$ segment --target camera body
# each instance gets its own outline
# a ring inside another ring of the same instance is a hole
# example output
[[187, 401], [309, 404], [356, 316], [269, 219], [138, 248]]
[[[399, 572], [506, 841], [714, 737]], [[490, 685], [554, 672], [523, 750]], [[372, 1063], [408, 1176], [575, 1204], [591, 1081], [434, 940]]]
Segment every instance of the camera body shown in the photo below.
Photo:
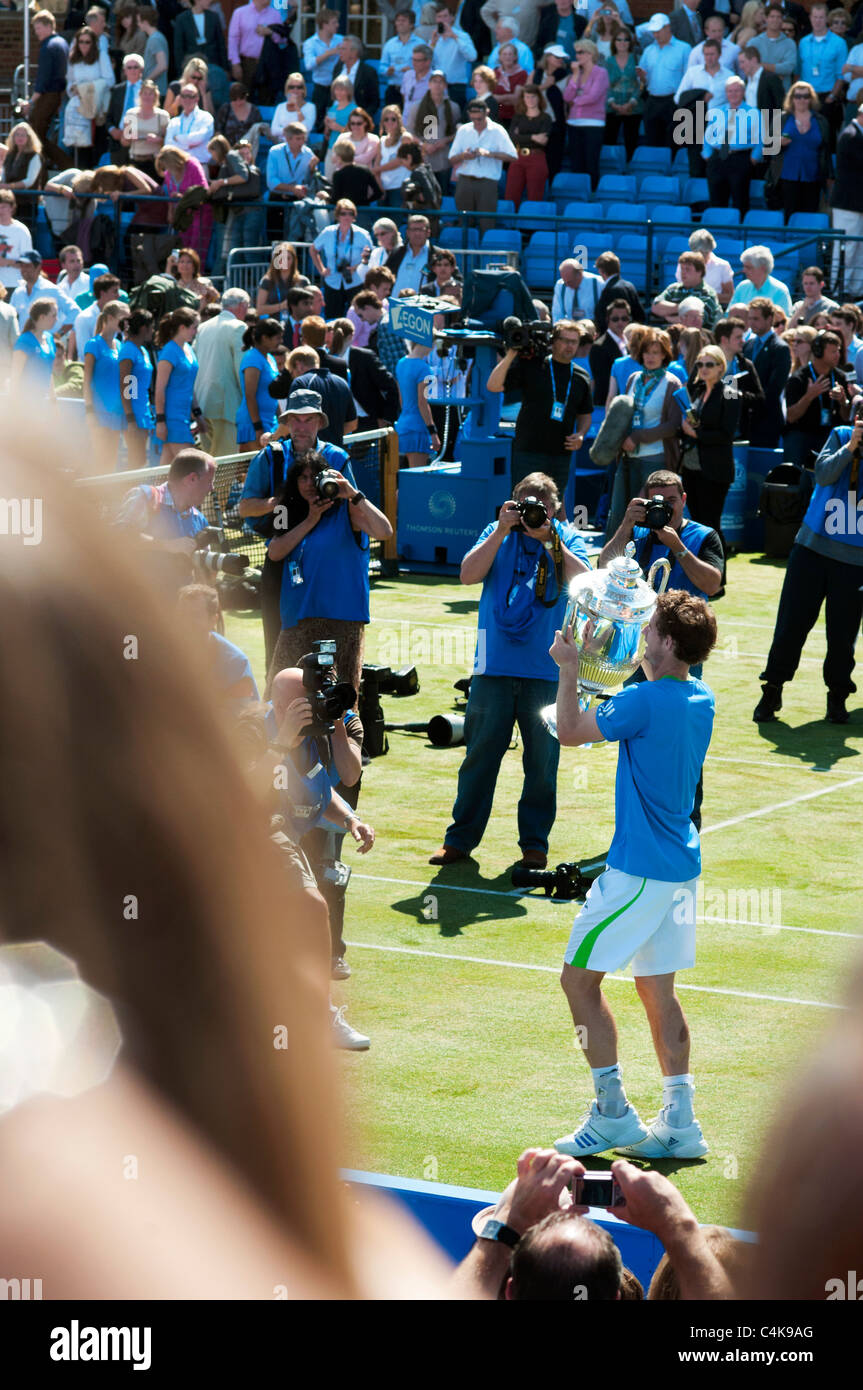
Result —
[[647, 501], [645, 508], [645, 524], [648, 529], [655, 531], [669, 525], [673, 516], [673, 505], [660, 495], [656, 494]]
[[325, 469], [315, 475], [314, 480], [315, 489], [320, 499], [330, 501], [339, 497], [339, 485], [342, 475], [333, 469]]
[[356, 690], [346, 683], [336, 681], [335, 664], [337, 643], [333, 640], [320, 639], [312, 643], [313, 651], [303, 656], [298, 664], [303, 674], [303, 687], [312, 709], [312, 722], [302, 730], [304, 735], [311, 737], [329, 737], [334, 732], [335, 724], [352, 706], [356, 699]]
[[249, 556], [231, 553], [230, 544], [221, 528], [209, 526], [202, 529], [195, 537], [196, 549], [193, 553], [192, 560], [196, 578], [210, 582], [213, 576], [224, 575], [239, 577], [244, 575], [251, 562]]
[[520, 357], [529, 359], [542, 358], [550, 353], [553, 325], [540, 320], [526, 322], [514, 316], [508, 316], [502, 323], [503, 345], [505, 351], [515, 350]]
[[542, 888], [546, 896], [558, 900], [569, 900], [586, 896], [593, 880], [584, 870], [585, 866], [578, 863], [560, 863], [554, 870], [542, 870], [518, 867], [512, 868], [511, 881], [514, 887], [525, 888]]
[[524, 497], [519, 501], [515, 505], [522, 519], [523, 527], [536, 530], [545, 525], [548, 520], [545, 504], [538, 498], [532, 495]]

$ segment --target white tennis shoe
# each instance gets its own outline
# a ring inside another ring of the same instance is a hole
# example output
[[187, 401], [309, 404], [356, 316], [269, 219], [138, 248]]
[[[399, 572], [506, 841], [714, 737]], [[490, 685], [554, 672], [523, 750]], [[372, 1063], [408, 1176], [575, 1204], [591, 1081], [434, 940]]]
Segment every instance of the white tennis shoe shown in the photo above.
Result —
[[672, 1127], [665, 1119], [665, 1108], [649, 1124], [647, 1134], [642, 1141], [615, 1145], [616, 1149], [628, 1157], [647, 1159], [694, 1159], [706, 1155], [710, 1149], [704, 1138], [700, 1125], [694, 1119], [689, 1125], [682, 1127]]
[[595, 1101], [591, 1105], [582, 1124], [572, 1134], [555, 1141], [554, 1148], [559, 1152], [578, 1158], [619, 1148], [623, 1145], [635, 1146], [649, 1137], [648, 1132], [631, 1103], [622, 1117], [617, 1118], [601, 1115]]

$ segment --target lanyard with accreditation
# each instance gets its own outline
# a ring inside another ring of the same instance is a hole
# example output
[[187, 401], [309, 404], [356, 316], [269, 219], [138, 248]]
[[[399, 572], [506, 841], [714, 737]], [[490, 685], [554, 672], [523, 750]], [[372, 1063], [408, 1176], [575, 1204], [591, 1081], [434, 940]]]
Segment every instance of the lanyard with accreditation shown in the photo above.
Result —
[[575, 365], [570, 361], [570, 375], [565, 397], [562, 402], [557, 400], [557, 391], [551, 357], [549, 357], [548, 362], [551, 383], [553, 403], [551, 413], [551, 419], [557, 422], [563, 421], [565, 412], [569, 399], [575, 375]]

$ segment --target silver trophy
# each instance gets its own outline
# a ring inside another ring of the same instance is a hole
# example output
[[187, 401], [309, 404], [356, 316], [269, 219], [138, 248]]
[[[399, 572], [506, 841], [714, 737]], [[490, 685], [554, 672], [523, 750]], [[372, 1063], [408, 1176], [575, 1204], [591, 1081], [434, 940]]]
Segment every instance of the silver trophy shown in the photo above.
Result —
[[[582, 573], [570, 581], [568, 602], [562, 626], [564, 634], [571, 625], [579, 657], [579, 705], [582, 711], [614, 694], [641, 665], [646, 641], [646, 631], [658, 597], [666, 588], [671, 569], [669, 559], [658, 559], [651, 566], [646, 579], [634, 558], [636, 545], [629, 541], [623, 555], [616, 558], [604, 569]], [[540, 713], [550, 733], [557, 737], [556, 705], [550, 705]], [[658, 571], [662, 575], [660, 587], [654, 589], [654, 578]]]

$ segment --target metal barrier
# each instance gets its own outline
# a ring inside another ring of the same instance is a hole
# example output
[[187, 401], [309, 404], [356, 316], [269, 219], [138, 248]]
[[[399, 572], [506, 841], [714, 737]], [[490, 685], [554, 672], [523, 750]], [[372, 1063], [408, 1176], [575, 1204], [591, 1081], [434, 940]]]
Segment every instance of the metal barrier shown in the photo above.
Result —
[[[344, 446], [349, 455], [358, 488], [387, 515], [393, 528], [393, 539], [382, 542], [371, 541], [371, 559], [378, 562], [381, 572], [391, 572], [396, 562], [398, 436], [393, 429], [379, 429], [346, 436]], [[213, 490], [202, 508], [210, 524], [223, 527], [230, 551], [247, 555], [252, 566], [260, 566], [265, 558], [266, 542], [253, 531], [247, 529], [235, 510], [238, 497], [229, 502], [232, 486], [245, 471], [255, 454], [236, 454], [218, 458]], [[116, 513], [126, 493], [136, 485], [159, 483], [168, 476], [168, 465], [159, 466], [77, 479], [77, 485], [92, 492], [100, 515], [108, 523]]]

